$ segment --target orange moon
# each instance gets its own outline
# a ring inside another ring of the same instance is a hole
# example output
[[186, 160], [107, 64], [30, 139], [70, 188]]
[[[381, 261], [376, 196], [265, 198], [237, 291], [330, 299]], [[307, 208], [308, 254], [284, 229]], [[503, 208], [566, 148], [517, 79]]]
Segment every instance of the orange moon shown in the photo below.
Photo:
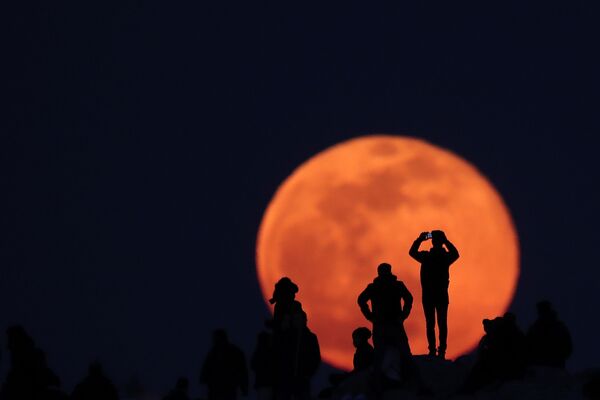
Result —
[[[483, 334], [481, 320], [503, 314], [512, 301], [519, 275], [519, 252], [517, 235], [508, 210], [501, 197], [491, 184], [473, 165], [451, 152], [419, 139], [399, 136], [374, 135], [351, 139], [328, 148], [300, 165], [278, 188], [263, 216], [257, 239], [257, 273], [264, 297], [270, 299], [276, 281], [286, 275], [299, 285], [298, 299], [307, 313], [309, 326], [318, 336], [323, 359], [337, 368], [351, 369], [353, 351], [351, 332], [358, 326], [372, 327], [362, 315], [357, 304], [357, 296], [376, 275], [377, 264], [389, 262], [395, 275], [404, 282], [414, 297], [413, 310], [405, 324], [413, 354], [427, 353], [424, 317], [421, 304], [420, 265], [408, 256], [408, 250], [419, 232], [442, 228], [462, 255], [450, 268], [450, 300], [448, 320], [449, 330], [447, 357], [454, 358], [473, 349]], [[429, 240], [420, 246], [427, 251], [431, 245]]]

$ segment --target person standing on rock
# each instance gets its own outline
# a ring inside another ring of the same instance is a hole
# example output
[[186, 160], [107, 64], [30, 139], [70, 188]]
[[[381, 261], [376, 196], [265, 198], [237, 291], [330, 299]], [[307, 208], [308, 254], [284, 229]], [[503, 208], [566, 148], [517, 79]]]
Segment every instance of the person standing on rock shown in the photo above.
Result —
[[[449, 282], [449, 268], [459, 257], [458, 250], [447, 238], [444, 232], [440, 230], [430, 232], [422, 232], [412, 245], [409, 251], [409, 255], [421, 264], [420, 275], [422, 291], [422, 302], [426, 323], [426, 331], [430, 356], [436, 356], [436, 341], [435, 332], [436, 316], [439, 333], [439, 347], [437, 347], [437, 356], [444, 360], [447, 347], [447, 316], [449, 300], [448, 292]], [[432, 248], [427, 251], [419, 251], [420, 245], [428, 239], [432, 239]]]
[[411, 355], [408, 339], [403, 324], [408, 317], [412, 307], [413, 297], [402, 281], [398, 280], [391, 272], [391, 264], [383, 263], [377, 267], [378, 276], [365, 289], [359, 296], [357, 301], [361, 311], [367, 320], [371, 321], [373, 325], [373, 341], [376, 352], [380, 352], [385, 346], [391, 345], [397, 347], [405, 355]]

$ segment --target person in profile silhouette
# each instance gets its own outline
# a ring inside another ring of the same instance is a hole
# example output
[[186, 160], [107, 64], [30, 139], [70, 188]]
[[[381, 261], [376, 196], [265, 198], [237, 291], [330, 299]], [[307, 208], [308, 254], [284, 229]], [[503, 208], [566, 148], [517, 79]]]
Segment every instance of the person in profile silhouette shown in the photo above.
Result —
[[492, 320], [488, 319], [483, 319], [482, 324], [485, 335], [480, 340], [477, 350], [475, 363], [469, 372], [458, 393], [463, 394], [471, 394], [494, 381], [498, 376], [498, 368], [501, 348], [498, 336], [500, 328], [501, 318], [496, 318]]
[[374, 361], [374, 349], [368, 341], [372, 335], [371, 331], [365, 327], [360, 327], [355, 329], [352, 334], [353, 344], [356, 349], [353, 358], [353, 372], [357, 372], [366, 370], [371, 367]]
[[287, 277], [282, 277], [275, 285], [274, 292], [272, 298], [268, 301], [274, 305], [272, 327], [275, 334], [276, 334], [286, 331], [291, 328], [292, 322], [295, 315], [303, 312], [301, 303], [295, 299], [295, 295], [299, 291], [298, 286]]
[[0, 389], [0, 400], [25, 399], [35, 399], [54, 400], [69, 398], [60, 388], [61, 382], [57, 375], [48, 367], [45, 353], [34, 345], [35, 343], [22, 326], [12, 326], [7, 329], [8, 349], [10, 353], [10, 366], [7, 376]]
[[537, 304], [538, 317], [528, 331], [526, 336], [529, 358], [529, 362], [533, 365], [547, 366], [564, 369], [566, 361], [572, 352], [572, 343], [570, 334], [565, 324], [559, 320], [557, 314], [552, 305], [549, 301], [542, 301]]
[[163, 400], [190, 400], [188, 393], [189, 385], [189, 380], [184, 377], [180, 377], [177, 381], [174, 389], [170, 391], [168, 395], [163, 398]]
[[517, 325], [516, 316], [508, 311], [503, 317], [497, 317], [491, 320], [483, 319], [483, 327], [485, 334], [480, 341], [477, 351], [477, 357], [474, 364], [459, 393], [469, 394], [495, 383], [524, 378], [526, 369], [525, 356], [525, 336]]
[[88, 374], [74, 389], [71, 395], [71, 400], [118, 400], [119, 398], [117, 390], [109, 378], [104, 373], [101, 364], [96, 361], [89, 366]]
[[233, 400], [237, 398], [238, 388], [245, 397], [248, 393], [248, 374], [245, 356], [243, 352], [236, 346], [230, 343], [226, 332], [222, 329], [218, 329], [213, 332], [213, 346], [209, 352], [205, 360], [201, 371], [200, 382], [207, 385], [209, 400]]
[[[36, 375], [35, 384], [42, 389], [48, 399], [55, 398], [59, 395], [61, 383], [57, 375], [48, 367], [45, 352], [40, 349], [36, 348], [34, 352], [34, 361], [33, 365]], [[51, 396], [50, 393], [54, 393]]]
[[[460, 257], [456, 248], [447, 238], [444, 232], [440, 230], [435, 230], [430, 233], [422, 232], [412, 245], [409, 251], [409, 255], [421, 264], [420, 274], [422, 291], [422, 302], [426, 323], [426, 332], [430, 356], [435, 356], [437, 351], [437, 357], [444, 359], [447, 347], [447, 315], [449, 300], [448, 292], [449, 280], [449, 267]], [[419, 251], [420, 245], [428, 239], [432, 239], [432, 248], [428, 251]], [[435, 326], [436, 322], [436, 315], [439, 334], [439, 347], [436, 348]]]
[[357, 378], [358, 374], [363, 374], [363, 377], [367, 377], [374, 362], [374, 349], [368, 341], [372, 335], [371, 331], [365, 327], [359, 327], [352, 332], [352, 339], [355, 350], [353, 358], [353, 368], [351, 372], [335, 373], [329, 374], [329, 380], [330, 386], [325, 388], [319, 393], [318, 398], [331, 398], [337, 395], [336, 398], [348, 396], [348, 393], [343, 394], [337, 393], [344, 382], [350, 379], [355, 379], [356, 381], [352, 383], [352, 391], [361, 392], [366, 392], [368, 386], [366, 378], [359, 382], [361, 378]]

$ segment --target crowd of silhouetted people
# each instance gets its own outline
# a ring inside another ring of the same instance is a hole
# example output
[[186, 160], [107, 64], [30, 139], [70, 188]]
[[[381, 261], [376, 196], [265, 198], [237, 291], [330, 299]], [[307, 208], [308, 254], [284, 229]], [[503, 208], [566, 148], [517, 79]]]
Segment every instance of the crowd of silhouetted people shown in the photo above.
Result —
[[[273, 306], [273, 317], [265, 322], [264, 330], [258, 334], [255, 348], [249, 361], [241, 349], [231, 342], [225, 330], [219, 328], [213, 332], [213, 341], [202, 365], [198, 382], [206, 386], [208, 400], [235, 400], [239, 394], [247, 395], [250, 390], [248, 365], [254, 374], [253, 388], [259, 400], [303, 400], [311, 398], [311, 382], [322, 360], [317, 336], [309, 329], [307, 314], [296, 297], [299, 288], [289, 277], [283, 277], [276, 283], [270, 302]], [[352, 372], [331, 374], [330, 385], [319, 393], [320, 398], [342, 398], [344, 394], [369, 399], [381, 398], [387, 390], [402, 387], [424, 395], [433, 393], [423, 381], [412, 353], [403, 322], [411, 315], [413, 296], [403, 282], [394, 275], [390, 264], [382, 263], [377, 268], [377, 276], [357, 297], [358, 308], [372, 327], [358, 327], [350, 334], [355, 348]], [[525, 378], [532, 365], [563, 369], [573, 349], [568, 329], [560, 320], [550, 302], [543, 301], [537, 304], [538, 318], [525, 333], [521, 330], [513, 313], [483, 321], [483, 332], [472, 367], [457, 393], [468, 394], [508, 381]], [[60, 380], [47, 365], [45, 354], [21, 326], [14, 326], [7, 329], [7, 340], [10, 357], [10, 368], [0, 389], [0, 400], [118, 400], [119, 393], [98, 362], [91, 363], [87, 376], [68, 394], [62, 390]], [[449, 268], [459, 257], [458, 252], [442, 231], [422, 232], [412, 245], [409, 254], [421, 264], [422, 303], [427, 325], [425, 331], [429, 345], [428, 360], [444, 360], [447, 346], [447, 324]], [[170, 392], [164, 396], [164, 400], [190, 400], [188, 378], [180, 377]], [[419, 245], [430, 238], [434, 246], [428, 251], [419, 251]], [[435, 324], [439, 332], [439, 346], [436, 346]], [[596, 385], [585, 390], [598, 391]]]
[[47, 365], [44, 352], [36, 346], [34, 341], [21, 326], [14, 326], [7, 329], [7, 342], [10, 355], [10, 368], [0, 390], [0, 400], [115, 400], [119, 399], [117, 390], [110, 380], [104, 375], [101, 365], [97, 363], [92, 363], [88, 374], [75, 388], [69, 397], [61, 388], [61, 383], [59, 378]]
[[[321, 362], [318, 339], [307, 326], [307, 316], [301, 305], [295, 298], [298, 288], [289, 278], [282, 278], [277, 284], [271, 300], [275, 307], [273, 319], [265, 322], [265, 330], [258, 334], [256, 346], [248, 363], [254, 374], [254, 389], [259, 400], [309, 399], [311, 395], [310, 382]], [[501, 317], [483, 320], [483, 336], [477, 349], [476, 359], [459, 393], [473, 393], [487, 386], [525, 377], [528, 367], [537, 365], [563, 369], [573, 348], [568, 330], [549, 302], [543, 301], [537, 304], [538, 318], [525, 334], [519, 327], [515, 315], [510, 312]], [[87, 376], [75, 387], [70, 396], [61, 390], [61, 382], [48, 366], [44, 354], [21, 326], [14, 326], [7, 329], [7, 339], [10, 356], [10, 368], [0, 390], [0, 400], [116, 400], [120, 397], [115, 386], [104, 373], [100, 364], [95, 362], [90, 365]], [[358, 386], [365, 398], [376, 398], [395, 381], [407, 383], [401, 374], [411, 374], [410, 368], [414, 368], [407, 341], [402, 334], [391, 343], [385, 336], [374, 341], [375, 347], [369, 342], [373, 333], [368, 327], [358, 327], [351, 334], [355, 349], [352, 372], [333, 374], [330, 378], [331, 386], [320, 392], [319, 398], [339, 398], [336, 394], [343, 388], [344, 382], [359, 379], [362, 383]], [[219, 329], [213, 332], [213, 344], [201, 367], [200, 382], [206, 386], [208, 399], [233, 400], [240, 394], [247, 395], [249, 390], [249, 376], [246, 358], [242, 350], [230, 342], [225, 330]], [[385, 370], [389, 360], [386, 353], [378, 354], [379, 346], [389, 351], [390, 344], [402, 348], [396, 361], [409, 367], [399, 371], [399, 375], [390, 378]], [[177, 380], [174, 388], [165, 396], [163, 400], [190, 400], [188, 378], [182, 377]], [[421, 390], [418, 375], [412, 372], [416, 390]], [[384, 265], [382, 275], [389, 276], [388, 268]]]
[[542, 301], [537, 304], [538, 317], [528, 331], [524, 333], [517, 324], [516, 316], [512, 313], [507, 313], [502, 317], [498, 317], [492, 320], [483, 319], [483, 329], [485, 333], [481, 340], [477, 349], [477, 357], [474, 365], [461, 390], [465, 393], [472, 393], [490, 384], [524, 378], [529, 366], [541, 366], [564, 369], [566, 361], [572, 353], [572, 344], [569, 332], [565, 324], [559, 320], [556, 312], [549, 301]]

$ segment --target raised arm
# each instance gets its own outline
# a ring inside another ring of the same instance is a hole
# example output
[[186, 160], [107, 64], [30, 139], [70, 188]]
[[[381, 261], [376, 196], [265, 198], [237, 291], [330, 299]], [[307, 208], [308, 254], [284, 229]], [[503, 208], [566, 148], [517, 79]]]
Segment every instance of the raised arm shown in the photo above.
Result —
[[413, 243], [409, 251], [409, 255], [414, 259], [419, 262], [423, 262], [423, 258], [420, 252], [419, 253], [419, 248], [421, 244], [425, 239], [426, 241], [427, 233], [428, 232], [422, 232], [419, 236]]
[[459, 257], [459, 255], [458, 251], [454, 245], [446, 238], [445, 243], [445, 245], [448, 251], [448, 255], [451, 263], [455, 262]]
[[372, 312], [369, 307], [368, 302], [369, 301], [371, 296], [370, 291], [370, 284], [364, 291], [359, 294], [358, 299], [358, 304], [362, 313], [365, 317], [367, 320], [372, 321]]

